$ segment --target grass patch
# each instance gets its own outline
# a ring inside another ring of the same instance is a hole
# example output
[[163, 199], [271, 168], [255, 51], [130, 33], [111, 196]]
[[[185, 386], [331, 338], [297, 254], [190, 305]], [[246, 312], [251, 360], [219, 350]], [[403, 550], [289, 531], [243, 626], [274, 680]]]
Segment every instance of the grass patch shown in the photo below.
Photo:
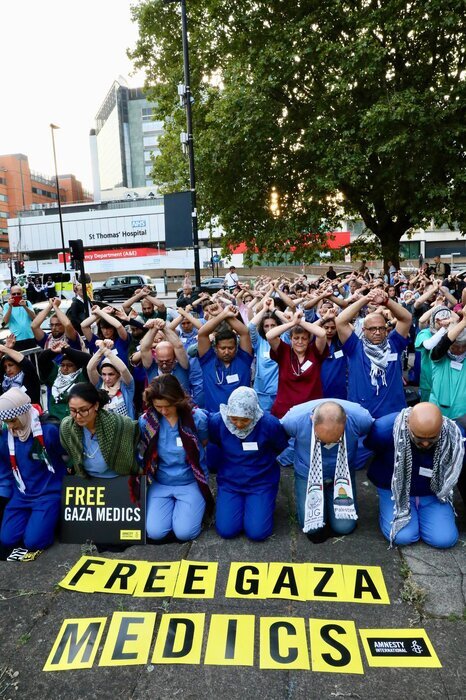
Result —
[[400, 567], [400, 574], [404, 580], [401, 592], [401, 599], [406, 603], [414, 608], [421, 620], [425, 617], [424, 607], [427, 594], [425, 590], [417, 584], [405, 559], [402, 556]]

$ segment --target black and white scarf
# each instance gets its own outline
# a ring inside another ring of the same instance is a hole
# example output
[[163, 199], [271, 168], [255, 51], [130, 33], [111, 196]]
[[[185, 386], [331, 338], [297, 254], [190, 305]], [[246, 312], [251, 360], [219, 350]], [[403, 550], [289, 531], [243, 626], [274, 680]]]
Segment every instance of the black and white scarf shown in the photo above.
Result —
[[[395, 420], [393, 431], [395, 458], [391, 487], [394, 504], [394, 516], [390, 533], [390, 546], [392, 546], [397, 533], [408, 524], [411, 518], [410, 497], [410, 492], [412, 473], [412, 445], [408, 425], [408, 421], [412, 408], [407, 408], [402, 410]], [[441, 502], [452, 502], [452, 491], [461, 472], [464, 454], [464, 445], [461, 431], [454, 421], [444, 417], [439, 439], [435, 447], [430, 488]]]
[[379, 378], [381, 382], [381, 386], [387, 386], [386, 379], [386, 370], [389, 360], [389, 356], [392, 352], [388, 339], [386, 338], [379, 344], [375, 344], [371, 342], [363, 335], [361, 339], [363, 346], [363, 350], [370, 363], [370, 375], [371, 385], [375, 387], [376, 395], [378, 395], [380, 389]]
[[[308, 478], [304, 514], [304, 523], [303, 532], [307, 533], [312, 530], [318, 529], [324, 526], [324, 490], [322, 456], [322, 442], [316, 438], [314, 428], [312, 428], [310, 455], [310, 466]], [[347, 455], [346, 437], [344, 433], [338, 444], [338, 449], [333, 488], [333, 503], [334, 511], [336, 519], [348, 519], [357, 520], [353, 491]]]

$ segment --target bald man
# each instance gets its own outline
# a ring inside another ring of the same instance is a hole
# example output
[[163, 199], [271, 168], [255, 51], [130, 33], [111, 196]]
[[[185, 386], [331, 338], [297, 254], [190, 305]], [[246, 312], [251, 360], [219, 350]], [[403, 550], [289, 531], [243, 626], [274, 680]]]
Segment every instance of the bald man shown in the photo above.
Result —
[[357, 512], [354, 472], [359, 438], [368, 434], [373, 421], [368, 411], [356, 404], [340, 399], [317, 399], [293, 407], [280, 421], [289, 436], [295, 438], [294, 448], [295, 491], [298, 523], [310, 540], [316, 543], [324, 541], [332, 535], [350, 534], [356, 528]]
[[415, 406], [380, 418], [375, 421], [365, 442], [366, 446], [375, 452], [375, 457], [368, 471], [368, 477], [377, 487], [380, 509], [379, 522], [383, 535], [394, 545], [407, 545], [421, 540], [434, 547], [447, 548], [455, 546], [458, 535], [452, 503], [452, 489], [456, 485], [465, 461], [465, 431], [452, 420], [442, 415], [438, 407], [431, 403], [424, 402]]
[[[406, 407], [406, 402], [402, 379], [402, 354], [407, 347], [412, 318], [409, 311], [392, 299], [380, 287], [370, 291], [366, 296], [361, 296], [336, 317], [337, 332], [348, 363], [348, 400], [359, 404], [368, 410], [373, 417], [378, 418]], [[362, 338], [358, 338], [351, 323], [367, 304], [386, 307], [396, 319], [395, 329], [388, 334], [385, 317], [380, 313], [371, 313], [365, 317]]]

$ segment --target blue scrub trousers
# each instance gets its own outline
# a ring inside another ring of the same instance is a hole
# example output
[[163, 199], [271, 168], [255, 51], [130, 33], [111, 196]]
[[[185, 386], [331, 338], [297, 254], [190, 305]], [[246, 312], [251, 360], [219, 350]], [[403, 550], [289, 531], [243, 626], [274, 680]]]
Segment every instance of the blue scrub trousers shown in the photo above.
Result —
[[244, 532], [249, 539], [257, 541], [263, 541], [273, 533], [273, 519], [278, 488], [278, 483], [253, 493], [235, 491], [225, 486], [218, 485], [216, 513], [216, 530], [220, 536], [227, 539], [235, 537]]
[[[333, 506], [333, 494], [334, 486], [333, 481], [330, 482], [324, 482], [324, 523], [330, 526], [334, 533], [341, 535], [346, 535], [351, 533], [356, 527], [357, 521], [352, 519], [336, 519]], [[295, 493], [297, 513], [297, 517], [301, 530], [304, 526], [304, 520], [305, 504], [307, 489], [307, 478], [300, 475], [295, 472]], [[351, 479], [356, 510], [357, 510], [356, 497], [356, 486], [353, 474], [351, 474]], [[318, 533], [323, 528], [318, 528], [306, 534]]]
[[61, 497], [59, 492], [58, 494], [32, 498], [25, 498], [17, 494], [13, 496], [6, 506], [1, 527], [0, 538], [2, 544], [8, 547], [13, 547], [22, 542], [25, 548], [31, 551], [42, 550], [52, 545], [55, 537], [55, 529], [60, 516], [60, 509]]
[[165, 485], [154, 481], [148, 490], [146, 520], [146, 530], [149, 537], [155, 540], [164, 539], [171, 531], [179, 540], [186, 541], [191, 540], [200, 535], [206, 503], [196, 481], [183, 485]]
[[[438, 548], [449, 548], [454, 546], [458, 539], [458, 531], [455, 521], [455, 516], [453, 508], [450, 503], [443, 503], [434, 495], [416, 497], [410, 497], [411, 519], [397, 534], [394, 541], [394, 545], [409, 545], [421, 540], [431, 546]], [[382, 533], [386, 539], [390, 540], [390, 532], [394, 514], [394, 503], [391, 490], [377, 488], [380, 509], [379, 522]]]

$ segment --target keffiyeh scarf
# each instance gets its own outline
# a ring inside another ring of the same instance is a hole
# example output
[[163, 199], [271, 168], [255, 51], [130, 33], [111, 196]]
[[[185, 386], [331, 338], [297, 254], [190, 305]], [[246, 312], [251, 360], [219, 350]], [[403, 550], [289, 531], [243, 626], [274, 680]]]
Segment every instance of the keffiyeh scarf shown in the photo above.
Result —
[[[409, 523], [411, 518], [410, 495], [412, 472], [412, 445], [409, 432], [408, 421], [412, 408], [407, 408], [402, 410], [395, 420], [393, 431], [393, 435], [395, 450], [395, 459], [391, 487], [394, 504], [394, 517], [390, 533], [390, 546], [392, 546], [398, 532]], [[441, 502], [452, 502], [452, 490], [457, 481], [462, 468], [464, 453], [464, 446], [461, 431], [454, 421], [444, 417], [439, 439], [435, 446], [433, 461], [432, 476], [430, 482], [430, 488]]]
[[[363, 350], [370, 363], [370, 375], [371, 385], [375, 387], [376, 395], [379, 395], [380, 386], [387, 386], [386, 379], [386, 370], [388, 363], [388, 358], [392, 351], [389, 342], [387, 338], [381, 343], [377, 345], [371, 342], [363, 335], [361, 339], [363, 344]], [[380, 379], [381, 385], [379, 385], [379, 380]]]

